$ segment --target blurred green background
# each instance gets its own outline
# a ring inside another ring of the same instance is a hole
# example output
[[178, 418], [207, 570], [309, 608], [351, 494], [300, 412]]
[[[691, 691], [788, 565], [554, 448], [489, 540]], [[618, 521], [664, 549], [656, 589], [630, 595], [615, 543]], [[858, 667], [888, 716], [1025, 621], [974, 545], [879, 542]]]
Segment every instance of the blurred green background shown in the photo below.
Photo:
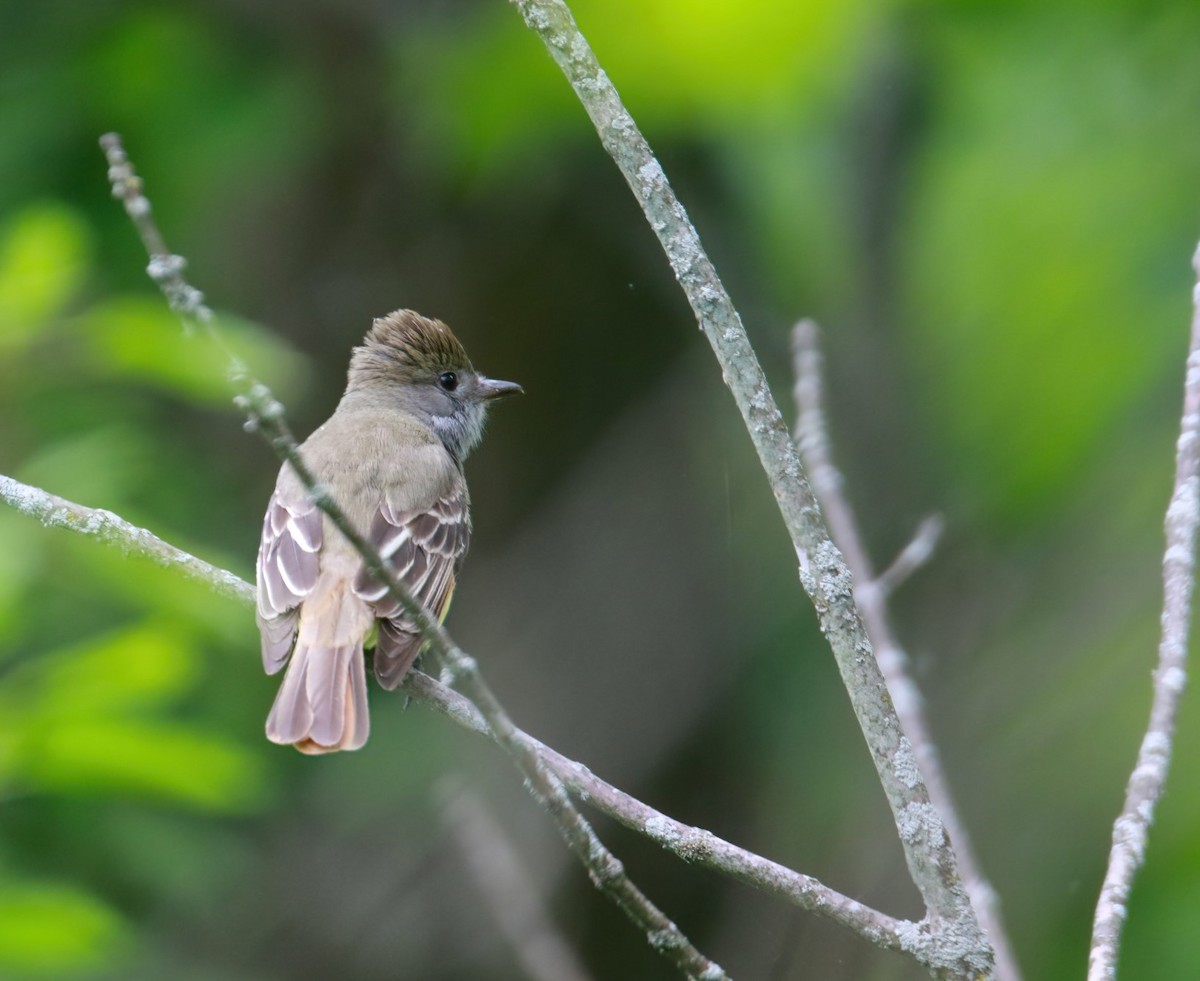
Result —
[[[106, 184], [97, 136], [121, 131], [170, 242], [304, 434], [332, 410], [350, 351], [375, 316], [405, 305], [448, 320], [485, 372], [524, 383], [528, 396], [498, 410], [470, 466], [477, 532], [449, 625], [524, 727], [660, 809], [815, 876], [896, 916], [921, 914], [860, 737], [796, 576], [794, 556], [731, 401], [658, 246], [557, 68], [503, 0], [0, 3], [0, 470], [90, 506], [107, 508], [247, 577], [277, 462], [231, 409], [220, 365], [179, 331], [144, 274], [145, 254]], [[935, 561], [895, 595], [894, 613], [923, 687], [956, 793], [1030, 979], [1083, 978], [1092, 909], [1148, 704], [1160, 598], [1161, 521], [1170, 488], [1200, 209], [1200, 6], [1190, 3], [578, 0], [575, 13], [690, 210], [789, 413], [791, 323], [808, 314], [823, 322], [835, 449], [876, 561], [886, 565], [927, 512], [942, 512], [948, 529]], [[261, 729], [276, 683], [262, 676], [250, 613], [160, 570], [0, 508], [0, 978], [503, 979], [523, 976], [446, 823], [439, 782], [450, 772], [477, 784], [525, 860], [560, 928], [599, 979], [675, 976], [591, 887], [497, 752], [421, 708], [373, 691], [373, 738], [363, 752], [313, 760], [265, 743]], [[597, 826], [644, 887], [704, 950], [741, 978], [911, 979], [921, 972], [839, 929], [673, 858], [601, 819]], [[1131, 904], [1123, 977], [1190, 978], [1200, 957], [1200, 720], [1194, 687], [1185, 702], [1174, 769]]]

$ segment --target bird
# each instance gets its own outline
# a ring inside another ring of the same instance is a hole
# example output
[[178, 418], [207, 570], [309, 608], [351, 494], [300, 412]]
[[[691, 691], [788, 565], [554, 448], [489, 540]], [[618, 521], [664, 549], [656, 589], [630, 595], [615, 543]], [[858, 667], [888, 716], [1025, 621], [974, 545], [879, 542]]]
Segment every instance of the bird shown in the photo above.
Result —
[[[445, 618], [471, 537], [470, 500], [462, 464], [481, 438], [490, 403], [524, 391], [517, 383], [491, 379], [475, 371], [463, 347], [445, 323], [404, 308], [374, 320], [362, 344], [352, 350], [346, 389], [332, 416], [300, 445], [300, 456], [348, 517], [415, 597], [439, 622]], [[369, 736], [365, 649], [373, 645], [373, 673], [384, 690], [399, 686], [424, 644], [420, 631], [383, 584], [366, 570], [360, 555], [320, 509], [289, 464], [283, 464], [266, 511], [256, 565], [256, 614], [265, 671], [271, 676], [287, 668], [266, 722], [267, 739], [311, 755], [362, 748]]]

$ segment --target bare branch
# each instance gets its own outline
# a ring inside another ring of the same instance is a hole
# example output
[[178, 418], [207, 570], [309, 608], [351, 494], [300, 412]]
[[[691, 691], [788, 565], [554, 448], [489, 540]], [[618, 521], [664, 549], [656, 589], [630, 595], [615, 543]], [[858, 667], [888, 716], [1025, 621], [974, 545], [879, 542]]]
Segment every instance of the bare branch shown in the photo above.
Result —
[[117, 548], [126, 555], [137, 555], [207, 585], [216, 593], [249, 604], [254, 603], [254, 588], [233, 574], [213, 566], [169, 544], [145, 529], [133, 525], [109, 511], [84, 507], [4, 475], [0, 475], [0, 499], [17, 510], [41, 522], [44, 526], [65, 528], [89, 536]]
[[188, 283], [182, 275], [186, 265], [184, 257], [170, 253], [154, 220], [151, 203], [144, 193], [142, 181], [135, 171], [125, 152], [119, 134], [109, 132], [99, 139], [109, 166], [108, 177], [114, 197], [120, 201], [135, 227], [150, 257], [147, 273], [163, 292], [171, 309], [184, 321], [185, 327], [189, 328], [196, 324], [211, 329], [214, 320], [213, 311], [205, 304], [203, 294]]
[[588, 981], [590, 975], [556, 928], [548, 914], [534, 884], [522, 864], [515, 847], [480, 796], [460, 781], [448, 777], [442, 785], [443, 813], [465, 859], [465, 863], [487, 906], [528, 977], [536, 981]]
[[790, 435], [738, 315], [684, 209], [668, 183], [663, 170], [574, 21], [564, 0], [512, 0], [527, 24], [540, 37], [574, 89], [597, 130], [602, 143], [622, 173], [666, 253], [673, 270], [717, 358], [762, 463], [799, 559], [801, 582], [813, 600], [822, 629], [830, 643], [899, 832], [910, 874], [922, 895], [934, 927], [952, 933], [955, 941], [946, 943], [945, 977], [989, 977], [994, 958], [959, 878], [954, 850], [939, 813], [931, 804], [911, 748], [901, 728], [853, 596], [852, 575], [829, 534]]
[[229, 358], [231, 378], [241, 391], [235, 402], [248, 414], [248, 428], [258, 431], [297, 475], [313, 500], [361, 556], [365, 568], [384, 584], [422, 634], [431, 650], [438, 656], [481, 711], [497, 740], [523, 775], [530, 793], [555, 821], [565, 841], [588, 872], [594, 884], [644, 932], [651, 946], [686, 975], [711, 981], [727, 978], [723, 969], [700, 952], [672, 920], [660, 911], [628, 877], [621, 862], [604, 846], [588, 822], [575, 807], [558, 777], [547, 769], [518, 736], [519, 732], [482, 676], [476, 661], [459, 649], [442, 626], [431, 616], [358, 530], [301, 458], [298, 446], [287, 426], [283, 407], [266, 386], [249, 377], [244, 367], [229, 351], [213, 327], [211, 310], [203, 304], [202, 294], [183, 279], [184, 260], [170, 254], [152, 216], [150, 204], [117, 134], [109, 133], [101, 139], [115, 196], [123, 202], [150, 256], [149, 274], [159, 285], [172, 308], [188, 322], [195, 320], [207, 327], [209, 336]]
[[875, 580], [875, 585], [885, 597], [889, 596], [910, 577], [930, 560], [944, 529], [944, 522], [940, 514], [932, 514], [922, 520], [909, 543], [905, 546], [892, 562]]
[[[926, 925], [891, 918], [829, 888], [817, 881], [730, 843], [704, 830], [681, 823], [600, 779], [583, 764], [567, 758], [521, 730], [514, 733], [572, 793], [635, 832], [647, 836], [688, 863], [719, 872], [845, 926], [883, 948], [911, 954], [924, 963], [930, 962], [933, 943]], [[159, 539], [151, 533], [108, 513], [72, 503], [6, 477], [0, 477], [3, 499], [48, 526], [60, 527], [94, 538], [127, 554], [146, 557], [212, 587], [249, 608], [254, 605], [254, 587], [231, 573], [211, 565]], [[472, 701], [419, 671], [408, 673], [401, 687], [407, 694], [469, 730], [496, 742], [497, 737]], [[55, 517], [59, 509], [65, 509], [73, 518], [63, 522]]]
[[1163, 560], [1164, 596], [1161, 633], [1150, 718], [1127, 789], [1123, 808], [1115, 823], [1109, 861], [1097, 904], [1089, 960], [1088, 981], [1115, 981], [1120, 938], [1127, 913], [1127, 901], [1135, 874], [1143, 862], [1149, 829], [1168, 774], [1179, 704], [1187, 679], [1186, 667], [1194, 572], [1197, 526], [1200, 521], [1200, 247], [1192, 260], [1197, 277], [1180, 435], [1177, 443], [1175, 485], [1165, 519], [1166, 547]]
[[981, 873], [964, 824], [956, 808], [924, 710], [924, 700], [910, 672], [908, 659], [891, 626], [887, 608], [888, 586], [883, 578], [890, 573], [897, 582], [928, 557], [941, 527], [940, 519], [926, 519], [913, 542], [902, 551], [887, 574], [876, 578], [849, 501], [843, 492], [843, 478], [832, 458], [824, 410], [822, 361], [817, 324], [805, 319], [794, 327], [793, 342], [797, 418], [795, 439], [834, 538], [854, 576], [856, 599], [903, 729], [911, 744], [931, 801], [941, 816], [955, 848], [964, 886], [996, 954], [996, 976], [1003, 981], [1017, 981], [1021, 974], [1005, 931], [994, 890]]

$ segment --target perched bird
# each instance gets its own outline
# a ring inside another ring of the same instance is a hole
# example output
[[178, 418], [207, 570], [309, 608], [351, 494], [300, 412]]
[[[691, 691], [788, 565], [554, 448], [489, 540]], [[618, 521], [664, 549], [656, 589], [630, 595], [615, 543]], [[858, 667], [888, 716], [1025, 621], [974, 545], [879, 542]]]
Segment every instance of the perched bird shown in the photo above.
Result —
[[[523, 391], [516, 383], [488, 379], [474, 370], [462, 346], [445, 324], [406, 309], [375, 320], [362, 345], [353, 349], [346, 391], [332, 416], [301, 445], [301, 457], [420, 602], [438, 619], [445, 617], [470, 537], [469, 500], [462, 462], [482, 436], [487, 406], [494, 400]], [[378, 682], [389, 691], [399, 684], [422, 648], [422, 635], [385, 587], [365, 570], [360, 556], [311, 499], [290, 466], [283, 465], [266, 512], [257, 563], [257, 622], [261, 633], [264, 667], [269, 675], [288, 667], [265, 727], [269, 740], [312, 754], [361, 748], [369, 734], [364, 648], [374, 642], [373, 669]]]

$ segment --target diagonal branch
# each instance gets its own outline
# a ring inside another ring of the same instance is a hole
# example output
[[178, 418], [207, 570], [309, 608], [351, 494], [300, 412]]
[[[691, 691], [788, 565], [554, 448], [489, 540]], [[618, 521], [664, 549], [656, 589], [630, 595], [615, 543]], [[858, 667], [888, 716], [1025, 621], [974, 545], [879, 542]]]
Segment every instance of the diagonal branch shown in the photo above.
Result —
[[943, 530], [943, 518], [939, 515], [933, 513], [922, 520], [912, 538], [886, 569], [875, 577], [875, 583], [886, 598], [893, 592], [931, 557]]
[[923, 696], [909, 670], [908, 658], [891, 627], [886, 600], [892, 584], [929, 556], [941, 522], [924, 521], [917, 535], [885, 573], [877, 576], [861, 536], [853, 509], [842, 489], [844, 480], [832, 457], [824, 411], [822, 360], [816, 323], [803, 319], [793, 330], [795, 393], [797, 408], [795, 441], [834, 538], [855, 578], [854, 595], [903, 728], [910, 741], [933, 804], [938, 809], [955, 848], [963, 883], [996, 954], [997, 981], [1019, 981], [1020, 971], [1004, 928], [994, 890], [979, 869], [965, 824], [957, 811], [925, 713]]
[[165, 542], [149, 531], [134, 525], [110, 511], [85, 507], [4, 475], [0, 475], [0, 500], [22, 513], [39, 521], [45, 526], [63, 528], [91, 537], [120, 550], [123, 554], [143, 557], [193, 580], [204, 583], [220, 595], [247, 604], [254, 604], [254, 588], [234, 574], [214, 566]]
[[1128, 786], [1123, 808], [1114, 825], [1112, 847], [1095, 914], [1088, 977], [1089, 981], [1115, 981], [1120, 937], [1127, 913], [1127, 901], [1134, 877], [1143, 862], [1149, 829], [1168, 774], [1178, 709], [1187, 678], [1186, 668], [1192, 594], [1194, 590], [1195, 543], [1200, 516], [1200, 247], [1192, 260], [1197, 276], [1180, 435], [1177, 443], [1175, 485], [1165, 518], [1166, 548], [1163, 560], [1164, 597], [1161, 634], [1150, 718]]
[[448, 776], [441, 781], [438, 794], [445, 823], [455, 839], [467, 869], [489, 912], [529, 981], [591, 981], [589, 973], [567, 941], [558, 930], [516, 848], [481, 796], [460, 780]]
[[815, 605], [820, 625], [829, 641], [895, 821], [911, 875], [926, 904], [933, 940], [945, 932], [944, 962], [938, 970], [948, 977], [991, 976], [994, 958], [959, 877], [954, 849], [940, 815], [931, 804], [911, 747], [902, 730], [854, 599], [852, 576], [830, 536], [782, 416], [739, 317], [681, 203], [677, 199], [661, 167], [562, 0], [512, 0], [531, 29], [537, 33], [572, 86], [596, 128], [602, 143], [621, 171], [657, 237], [716, 356], [757, 451], [798, 556], [801, 582]]
[[229, 360], [231, 379], [240, 392], [235, 402], [248, 414], [248, 428], [259, 432], [300, 479], [312, 499], [358, 552], [366, 569], [380, 581], [421, 632], [429, 648], [438, 655], [484, 716], [496, 739], [525, 778], [527, 788], [542, 808], [554, 819], [565, 842], [587, 870], [594, 884], [644, 932], [651, 946], [687, 976], [716, 981], [727, 978], [723, 969], [700, 952], [679, 928], [630, 879], [621, 863], [604, 845], [571, 800], [560, 779], [546, 767], [526, 743], [479, 670], [477, 662], [462, 651], [349, 520], [346, 514], [301, 458], [298, 445], [287, 427], [283, 407], [264, 384], [253, 379], [223, 343], [201, 294], [183, 279], [184, 259], [170, 254], [152, 216], [150, 203], [116, 133], [101, 137], [114, 196], [122, 201], [150, 256], [149, 273], [186, 325], [198, 322]]
[[[890, 917], [834, 891], [815, 880], [730, 843], [709, 832], [675, 820], [602, 780], [584, 765], [566, 757], [519, 729], [514, 734], [570, 792], [636, 833], [645, 835], [688, 863], [726, 875], [846, 927], [883, 948], [922, 957], [919, 924]], [[249, 608], [254, 605], [254, 587], [230, 572], [217, 568], [110, 513], [70, 502], [0, 474], [0, 499], [49, 527], [59, 527], [94, 538], [127, 554], [144, 557], [200, 582]], [[498, 739], [473, 701], [419, 671], [412, 671], [401, 685], [407, 694], [469, 730], [493, 741]]]

